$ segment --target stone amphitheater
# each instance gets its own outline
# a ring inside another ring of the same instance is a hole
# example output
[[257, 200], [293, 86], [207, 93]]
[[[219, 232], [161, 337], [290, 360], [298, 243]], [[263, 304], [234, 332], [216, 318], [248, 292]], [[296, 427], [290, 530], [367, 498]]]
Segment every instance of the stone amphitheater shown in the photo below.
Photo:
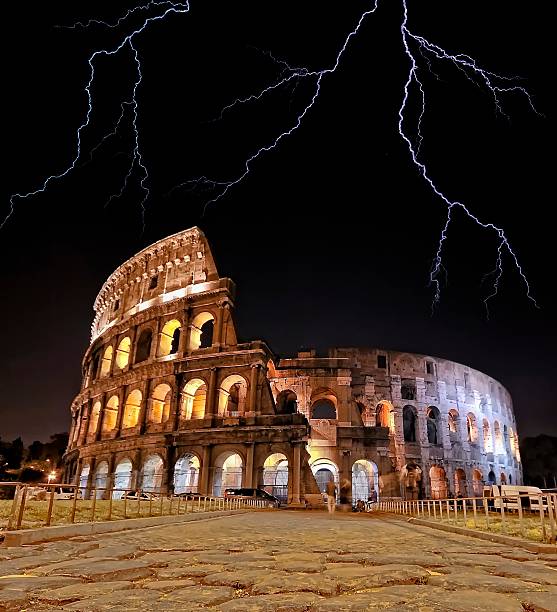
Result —
[[121, 265], [105, 282], [95, 302], [91, 341], [82, 361], [82, 388], [70, 407], [72, 420], [68, 450], [65, 456], [65, 482], [79, 483], [84, 490], [106, 497], [110, 488], [181, 493], [188, 492], [221, 495], [226, 487], [261, 487], [295, 507], [318, 495], [332, 477], [347, 502], [385, 497], [419, 498], [481, 495], [485, 483], [522, 483], [516, 426], [510, 395], [498, 381], [469, 367], [442, 358], [374, 348], [332, 348], [325, 357], [310, 349], [279, 361], [263, 341], [238, 343], [233, 318], [235, 287], [231, 279], [219, 277], [206, 237], [196, 227], [156, 242]]

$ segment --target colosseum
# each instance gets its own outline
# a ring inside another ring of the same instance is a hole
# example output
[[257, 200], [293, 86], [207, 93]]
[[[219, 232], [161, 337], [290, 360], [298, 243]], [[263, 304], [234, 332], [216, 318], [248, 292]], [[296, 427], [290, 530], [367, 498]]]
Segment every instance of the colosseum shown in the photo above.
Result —
[[372, 348], [333, 348], [323, 357], [312, 350], [301, 351], [294, 357], [277, 359], [264, 341], [238, 342], [233, 318], [235, 286], [229, 278], [220, 278], [205, 235], [196, 227], [156, 242], [125, 262], [106, 281], [96, 299], [90, 346], [84, 356], [82, 389], [71, 405], [72, 424], [65, 462], [65, 481], [77, 483], [86, 490], [139, 488], [148, 491], [221, 495], [225, 487], [262, 487], [294, 507], [316, 498], [333, 477], [347, 501], [383, 497], [416, 498], [481, 495], [485, 483], [522, 483], [522, 476], [515, 422], [510, 395], [499, 382], [467, 366], [436, 357]]

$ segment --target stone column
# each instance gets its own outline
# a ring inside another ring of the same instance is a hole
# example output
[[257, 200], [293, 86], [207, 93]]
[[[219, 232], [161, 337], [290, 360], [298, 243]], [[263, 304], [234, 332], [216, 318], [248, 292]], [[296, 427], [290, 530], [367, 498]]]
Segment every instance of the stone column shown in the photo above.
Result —
[[200, 468], [199, 485], [199, 491], [201, 494], [208, 495], [209, 493], [208, 486], [209, 488], [209, 478], [211, 466], [210, 467], [211, 459], [211, 445], [204, 445], [203, 448], [202, 459]]
[[165, 450], [166, 452], [166, 471], [163, 475], [163, 479], [161, 488], [164, 493], [168, 494], [174, 491], [174, 467], [176, 459], [176, 448], [173, 446], [167, 446]]
[[106, 406], [106, 399], [107, 393], [105, 392], [100, 396], [101, 407], [99, 412], [99, 416], [96, 429], [94, 433], [94, 441], [98, 441], [100, 439], [102, 431], [102, 427], [104, 418], [104, 414]]
[[125, 402], [127, 397], [128, 391], [128, 384], [121, 389], [119, 396], [119, 400], [118, 413], [116, 423], [117, 437], [119, 437], [121, 433], [123, 418], [125, 407]]
[[253, 487], [253, 480], [254, 458], [254, 450], [255, 446], [253, 442], [246, 445], [246, 463], [244, 473], [244, 482], [242, 486], [249, 488]]
[[85, 413], [82, 419], [81, 428], [77, 442], [78, 446], [82, 446], [85, 442], [88, 430], [89, 424], [89, 418], [92, 408], [92, 400], [88, 400], [88, 401], [85, 405]]
[[140, 427], [139, 433], [142, 434], [145, 432], [146, 427], [147, 419], [151, 412], [152, 396], [151, 398], [152, 386], [152, 379], [148, 379], [145, 384], [144, 390], [145, 394], [141, 405], [139, 414], [138, 419], [138, 423]]
[[93, 481], [96, 464], [96, 457], [92, 456], [89, 460], [89, 472], [87, 480], [86, 491], [84, 497], [86, 499], [90, 498], [92, 493]]
[[156, 321], [155, 329], [153, 333], [152, 339], [152, 343], [150, 349], [150, 353], [148, 359], [152, 360], [156, 358], [158, 354], [158, 349], [160, 344], [161, 328], [161, 318], [159, 317]]
[[301, 505], [300, 493], [301, 483], [301, 446], [299, 442], [293, 444], [293, 452], [292, 481], [292, 494], [290, 504], [294, 506]]
[[210, 378], [207, 393], [206, 405], [205, 412], [206, 416], [214, 416], [218, 411], [216, 406], [215, 406], [217, 386], [217, 367], [212, 367], [210, 371]]
[[219, 305], [218, 316], [216, 323], [216, 328], [214, 329], [213, 340], [212, 344], [221, 346], [224, 342], [223, 341], [223, 334], [225, 311], [225, 304]]
[[171, 410], [169, 419], [172, 421], [172, 431], [177, 431], [179, 428], [181, 396], [181, 389], [183, 382], [183, 375], [179, 374], [176, 378], [176, 386], [172, 394]]
[[249, 411], [255, 413], [253, 414], [258, 414], [257, 407], [257, 388], [259, 380], [259, 364], [255, 364], [251, 366], [250, 380], [249, 399]]

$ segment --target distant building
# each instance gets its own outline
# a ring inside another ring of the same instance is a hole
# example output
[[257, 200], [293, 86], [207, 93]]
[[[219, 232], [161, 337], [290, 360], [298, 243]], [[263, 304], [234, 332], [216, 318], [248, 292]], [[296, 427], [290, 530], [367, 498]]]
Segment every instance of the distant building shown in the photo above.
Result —
[[108, 487], [221, 495], [225, 487], [262, 487], [295, 506], [322, 492], [332, 477], [346, 498], [356, 500], [385, 496], [410, 498], [481, 494], [484, 482], [522, 482], [516, 427], [509, 394], [497, 381], [471, 368], [439, 358], [377, 349], [334, 348], [324, 358], [307, 349], [294, 358], [277, 360], [263, 341], [238, 344], [233, 318], [235, 286], [230, 279], [219, 277], [205, 235], [196, 227], [158, 241], [123, 264], [107, 280], [96, 299], [91, 343], [83, 359], [83, 387], [73, 402], [70, 441], [65, 458], [66, 478], [103, 497]]

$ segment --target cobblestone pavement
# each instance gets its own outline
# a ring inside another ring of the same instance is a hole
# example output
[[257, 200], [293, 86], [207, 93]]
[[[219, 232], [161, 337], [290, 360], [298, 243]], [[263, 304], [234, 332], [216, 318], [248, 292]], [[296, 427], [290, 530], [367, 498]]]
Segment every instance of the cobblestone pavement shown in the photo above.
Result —
[[515, 548], [417, 526], [383, 516], [336, 514], [332, 520], [324, 512], [283, 510], [252, 513], [108, 535], [91, 536], [16, 548], [0, 548], [0, 610], [81, 610], [89, 612], [109, 610], [195, 610], [205, 608], [224, 612], [263, 611], [415, 610], [420, 611], [557, 611], [557, 555], [538, 555]]

